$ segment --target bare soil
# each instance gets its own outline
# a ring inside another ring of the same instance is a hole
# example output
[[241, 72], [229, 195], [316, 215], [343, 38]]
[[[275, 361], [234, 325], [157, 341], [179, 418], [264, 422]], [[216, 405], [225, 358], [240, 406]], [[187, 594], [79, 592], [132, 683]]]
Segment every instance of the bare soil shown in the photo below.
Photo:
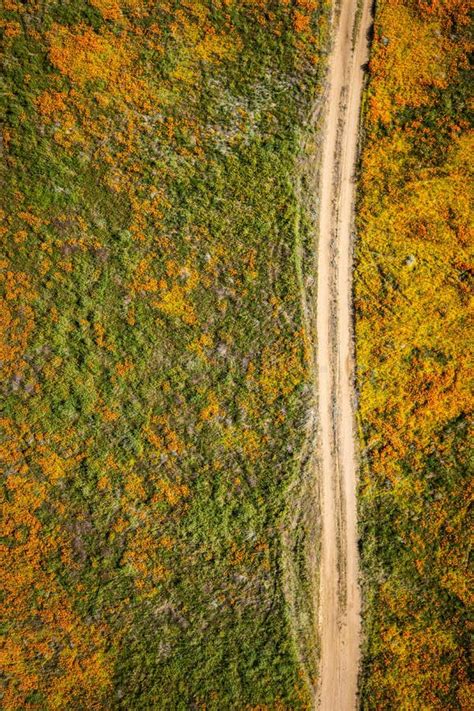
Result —
[[317, 355], [320, 452], [320, 486], [322, 529], [319, 606], [319, 619], [321, 646], [319, 688], [317, 696], [318, 708], [324, 711], [343, 711], [355, 709], [357, 704], [357, 687], [360, 653], [360, 604], [357, 518], [357, 456], [354, 419], [354, 363], [352, 297], [354, 182], [358, 147], [360, 106], [364, 77], [363, 66], [368, 60], [368, 33], [371, 23], [370, 2], [364, 0], [354, 44], [353, 36], [357, 10], [357, 0], [342, 0], [335, 21], [335, 37], [329, 66], [327, 112], [320, 180], [320, 201], [317, 302]]

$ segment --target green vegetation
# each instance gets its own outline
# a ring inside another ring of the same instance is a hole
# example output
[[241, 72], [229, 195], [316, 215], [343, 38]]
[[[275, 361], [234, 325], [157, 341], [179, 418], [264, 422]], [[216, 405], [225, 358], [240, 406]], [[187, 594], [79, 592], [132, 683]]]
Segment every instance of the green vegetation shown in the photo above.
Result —
[[[309, 529], [316, 526], [304, 472], [310, 384], [308, 334], [301, 307], [301, 283], [314, 264], [305, 150], [315, 157], [310, 115], [317, 98], [327, 42], [328, 5], [309, 0], [4, 0], [2, 12], [2, 253], [0, 257], [0, 359], [2, 366], [2, 513], [3, 709], [32, 709], [208, 709], [308, 709], [316, 677], [314, 629], [306, 555]], [[362, 709], [469, 709], [472, 696], [468, 674], [468, 546], [469, 382], [468, 301], [472, 268], [469, 190], [472, 180], [468, 56], [473, 42], [465, 0], [384, 0], [378, 3], [365, 111], [358, 219], [356, 334], [363, 469], [360, 494], [365, 634], [361, 700]]]
[[[3, 14], [3, 255], [0, 263], [4, 413], [2, 455], [5, 527], [1, 551], [5, 571], [4, 709], [300, 709], [309, 707], [309, 689], [297, 651], [285, 600], [281, 533], [288, 506], [287, 491], [298, 475], [309, 389], [295, 244], [309, 240], [295, 185], [300, 148], [318, 86], [328, 9], [310, 0], [29, 0], [5, 0]], [[295, 554], [305, 549], [298, 539]]]
[[468, 4], [457, 0], [442, 2], [385, 0], [377, 4], [365, 120], [365, 143], [361, 164], [356, 285], [358, 383], [364, 463], [360, 492], [360, 508], [365, 608], [365, 643], [362, 684], [362, 709], [471, 709], [472, 689], [469, 678], [468, 610], [472, 602], [469, 568], [470, 466], [469, 427], [473, 401], [470, 386], [469, 300], [472, 287], [472, 145], [468, 51], [473, 47]]

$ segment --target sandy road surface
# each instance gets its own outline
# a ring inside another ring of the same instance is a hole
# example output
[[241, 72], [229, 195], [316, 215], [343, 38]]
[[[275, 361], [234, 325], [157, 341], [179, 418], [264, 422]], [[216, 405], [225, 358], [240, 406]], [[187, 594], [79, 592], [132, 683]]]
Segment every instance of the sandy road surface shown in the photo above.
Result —
[[318, 268], [317, 343], [320, 433], [322, 532], [319, 614], [321, 645], [320, 682], [317, 701], [321, 711], [351, 711], [356, 708], [360, 634], [360, 595], [358, 581], [358, 560], [356, 495], [357, 467], [355, 445], [353, 399], [354, 382], [352, 307], [352, 238], [354, 191], [354, 172], [357, 156], [360, 103], [363, 80], [363, 65], [368, 59], [367, 32], [371, 23], [369, 0], [363, 0], [362, 16], [354, 47], [352, 42], [357, 0], [341, 0], [339, 18], [335, 20], [335, 38], [329, 66], [329, 86], [321, 171]]

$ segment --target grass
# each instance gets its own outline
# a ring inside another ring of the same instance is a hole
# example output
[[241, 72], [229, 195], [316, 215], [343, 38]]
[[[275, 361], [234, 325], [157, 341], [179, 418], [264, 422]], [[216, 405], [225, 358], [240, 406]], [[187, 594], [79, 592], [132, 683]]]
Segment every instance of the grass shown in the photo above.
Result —
[[[294, 175], [320, 78], [327, 20], [326, 6], [308, 11], [281, 3], [87, 1], [22, 3], [10, 0], [3, 11], [4, 223], [2, 314], [6, 330], [3, 358], [5, 501], [4, 563], [7, 568], [5, 602], [7, 666], [3, 703], [6, 709], [102, 708], [137, 709], [308, 708], [311, 694], [303, 673], [284, 590], [282, 529], [288, 515], [288, 490], [299, 475], [310, 382], [294, 253], [297, 239], [309, 246], [308, 215], [299, 203]], [[306, 586], [304, 563], [297, 570]]]

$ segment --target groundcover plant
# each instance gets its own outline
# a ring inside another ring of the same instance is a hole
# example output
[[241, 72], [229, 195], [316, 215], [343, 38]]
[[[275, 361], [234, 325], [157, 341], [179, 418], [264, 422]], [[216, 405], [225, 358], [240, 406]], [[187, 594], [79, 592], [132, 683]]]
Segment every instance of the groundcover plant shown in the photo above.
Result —
[[357, 263], [355, 276], [356, 342], [359, 372], [362, 463], [359, 524], [361, 531], [366, 640], [362, 679], [362, 708], [367, 709], [470, 709], [473, 689], [469, 682], [468, 611], [472, 601], [469, 578], [469, 510], [471, 491], [469, 435], [473, 403], [469, 369], [472, 364], [472, 346], [469, 342], [469, 300], [472, 296], [472, 144], [468, 53], [473, 49], [468, 3], [387, 0], [377, 5], [366, 105], [364, 146], [360, 174]]
[[329, 8], [318, 2], [113, 0], [4, 1], [2, 13], [3, 48], [2, 305], [4, 523], [2, 545], [4, 575], [4, 709], [73, 709], [306, 708], [310, 690], [295, 648], [283, 594], [281, 529], [285, 520], [288, 487], [297, 478], [309, 392], [295, 245], [305, 231], [296, 192], [303, 132], [307, 131], [323, 73]]
[[[463, 0], [379, 0], [372, 9], [374, 26], [366, 33], [369, 1], [289, 0], [2, 0], [2, 73], [0, 310], [2, 515], [0, 550], [2, 573], [2, 708], [7, 710], [282, 711], [320, 708], [324, 711], [470, 709], [467, 608], [471, 602], [468, 566], [470, 359], [468, 310], [472, 273], [469, 53], [473, 48], [469, 4]], [[348, 569], [358, 575], [357, 526], [359, 538], [361, 607], [338, 625], [358, 618], [354, 641], [361, 644], [361, 660], [323, 634], [330, 604], [347, 614]], [[341, 388], [349, 388], [359, 475], [357, 490], [339, 469]], [[329, 248], [321, 254], [319, 227], [324, 204], [320, 170], [332, 127], [325, 121], [332, 103], [335, 117]], [[340, 255], [339, 212], [352, 204], [354, 265], [344, 293], [335, 294]], [[318, 335], [318, 277], [323, 258], [327, 273], [330, 371], [323, 373]], [[339, 363], [340, 302], [353, 311], [354, 359]], [[328, 458], [321, 457], [321, 374], [328, 378]], [[360, 160], [344, 178], [344, 136], [359, 137]], [[335, 582], [325, 588], [318, 570], [328, 552], [335, 555]], [[345, 516], [358, 494], [358, 524]], [[356, 65], [370, 41], [370, 61]], [[343, 548], [351, 535], [355, 552]], [[368, 81], [360, 94], [362, 68]], [[341, 94], [329, 92], [340, 79]]]

